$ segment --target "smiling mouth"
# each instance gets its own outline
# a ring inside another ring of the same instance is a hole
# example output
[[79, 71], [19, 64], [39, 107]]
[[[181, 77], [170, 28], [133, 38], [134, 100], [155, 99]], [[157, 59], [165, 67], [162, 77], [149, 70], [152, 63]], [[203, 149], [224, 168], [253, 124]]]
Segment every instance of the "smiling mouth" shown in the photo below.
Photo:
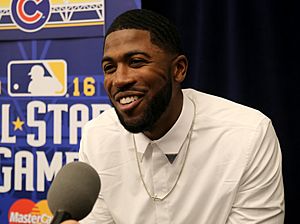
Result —
[[137, 96], [129, 96], [127, 97], [122, 97], [119, 101], [120, 104], [124, 105], [129, 104], [139, 99], [139, 97]]

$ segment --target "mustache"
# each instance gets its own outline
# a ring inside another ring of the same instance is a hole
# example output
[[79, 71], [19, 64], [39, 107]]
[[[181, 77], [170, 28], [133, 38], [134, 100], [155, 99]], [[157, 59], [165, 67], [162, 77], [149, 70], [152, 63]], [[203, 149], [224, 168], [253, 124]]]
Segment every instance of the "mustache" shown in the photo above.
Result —
[[117, 94], [125, 92], [136, 92], [145, 93], [145, 88], [132, 85], [125, 85], [121, 87], [115, 87], [114, 91], [112, 95], [115, 97]]
[[139, 88], [135, 86], [133, 85], [135, 84], [128, 84], [124, 85], [120, 87], [114, 87], [116, 88], [116, 92], [122, 92], [131, 90], [134, 91], [139, 91]]

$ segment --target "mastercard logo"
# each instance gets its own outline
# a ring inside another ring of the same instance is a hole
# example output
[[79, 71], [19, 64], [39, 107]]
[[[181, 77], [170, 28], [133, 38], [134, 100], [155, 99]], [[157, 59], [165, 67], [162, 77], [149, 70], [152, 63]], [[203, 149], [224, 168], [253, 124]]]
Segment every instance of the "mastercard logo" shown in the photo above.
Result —
[[21, 223], [32, 224], [49, 224], [51, 221], [53, 216], [48, 206], [47, 200], [42, 200], [36, 203], [28, 199], [22, 199], [15, 201], [15, 202], [11, 207], [9, 211], [8, 216], [9, 224], [17, 224]]

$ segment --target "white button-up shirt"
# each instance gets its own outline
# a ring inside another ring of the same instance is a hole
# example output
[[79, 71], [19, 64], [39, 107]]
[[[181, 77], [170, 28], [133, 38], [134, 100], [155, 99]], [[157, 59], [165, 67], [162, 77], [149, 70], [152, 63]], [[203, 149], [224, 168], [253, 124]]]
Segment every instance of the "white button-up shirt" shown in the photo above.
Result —
[[[192, 90], [184, 90], [184, 103], [182, 112], [179, 118], [172, 128], [159, 140], [151, 141], [142, 134], [131, 134], [122, 127], [113, 109], [106, 111], [86, 125], [83, 132], [79, 156], [80, 160], [89, 163], [98, 171], [102, 183], [101, 192], [92, 212], [82, 223], [91, 224], [95, 223], [104, 224], [108, 223], [127, 224], [162, 224], [166, 223], [179, 224], [245, 224], [257, 223], [274, 224], [282, 224], [284, 217], [284, 199], [281, 169], [281, 154], [279, 144], [270, 120], [260, 112], [224, 99]], [[165, 154], [178, 154], [173, 163], [169, 162]], [[149, 195], [161, 198], [165, 196], [164, 200], [153, 200]], [[192, 128], [190, 144], [188, 133]]]

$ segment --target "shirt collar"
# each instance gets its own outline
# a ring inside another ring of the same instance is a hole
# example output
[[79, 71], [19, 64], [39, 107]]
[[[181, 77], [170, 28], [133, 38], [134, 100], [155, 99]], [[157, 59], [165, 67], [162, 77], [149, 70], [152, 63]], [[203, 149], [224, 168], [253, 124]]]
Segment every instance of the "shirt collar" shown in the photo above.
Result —
[[183, 107], [181, 113], [179, 117], [173, 126], [164, 136], [157, 140], [152, 141], [142, 133], [134, 134], [137, 150], [140, 153], [144, 154], [146, 150], [148, 145], [154, 143], [162, 150], [164, 154], [178, 154], [179, 151], [191, 127], [194, 115], [194, 111], [193, 104], [188, 97], [184, 95], [183, 100]]

